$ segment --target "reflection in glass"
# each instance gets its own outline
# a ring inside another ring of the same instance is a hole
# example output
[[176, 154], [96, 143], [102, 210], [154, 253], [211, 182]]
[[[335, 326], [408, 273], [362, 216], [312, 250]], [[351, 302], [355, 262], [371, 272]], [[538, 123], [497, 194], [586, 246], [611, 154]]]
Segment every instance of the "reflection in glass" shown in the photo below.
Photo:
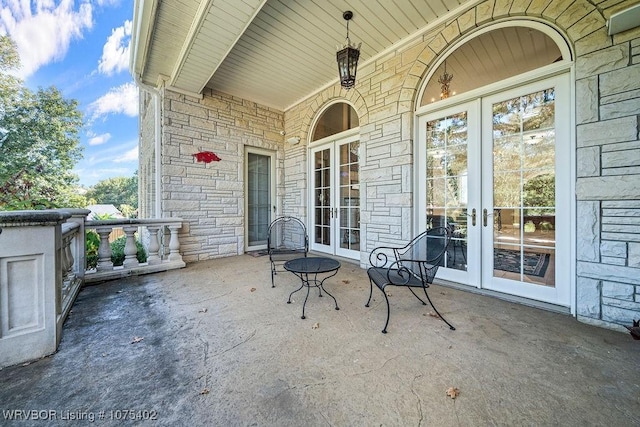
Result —
[[552, 88], [493, 104], [493, 192], [494, 208], [492, 213], [494, 230], [494, 276], [548, 286], [555, 286], [555, 132], [555, 93]]
[[268, 228], [270, 223], [271, 195], [270, 182], [270, 165], [271, 161], [270, 156], [251, 153], [247, 153], [247, 159], [248, 163], [247, 168], [247, 220], [248, 246], [266, 245]]
[[315, 211], [314, 238], [315, 243], [326, 245], [330, 245], [331, 241], [329, 232], [330, 228], [331, 204], [330, 171], [331, 164], [330, 159], [330, 149], [315, 152], [314, 157], [314, 184], [313, 182]]
[[346, 249], [360, 251], [360, 204], [359, 181], [359, 152], [360, 146], [359, 141], [355, 141], [340, 145], [339, 154], [340, 171], [339, 188], [339, 210], [340, 226], [339, 230], [340, 242], [340, 247]]
[[426, 154], [427, 170], [426, 176], [427, 228], [444, 226], [449, 227], [453, 234], [452, 244], [448, 249], [445, 259], [445, 267], [466, 271], [467, 267], [466, 257], [467, 239], [466, 224], [467, 220], [468, 161], [467, 154], [468, 147], [467, 122], [467, 113], [463, 112], [431, 121], [426, 123], [426, 142], [427, 150]]
[[322, 114], [317, 123], [313, 133], [312, 142], [359, 126], [359, 120], [356, 112], [349, 104], [343, 103], [336, 103], [327, 108]]

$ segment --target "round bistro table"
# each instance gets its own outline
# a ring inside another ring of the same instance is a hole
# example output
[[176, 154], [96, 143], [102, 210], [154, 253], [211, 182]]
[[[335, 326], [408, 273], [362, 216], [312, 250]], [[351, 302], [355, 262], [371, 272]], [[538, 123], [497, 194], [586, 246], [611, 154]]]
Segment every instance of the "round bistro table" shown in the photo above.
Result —
[[301, 279], [301, 286], [290, 294], [287, 303], [291, 304], [291, 296], [306, 286], [307, 291], [303, 306], [301, 319], [305, 319], [305, 309], [309, 294], [310, 287], [317, 287], [319, 291], [319, 297], [323, 296], [323, 291], [333, 299], [335, 303], [335, 309], [339, 310], [336, 298], [323, 288], [323, 282], [327, 279], [336, 275], [341, 265], [340, 262], [330, 258], [322, 257], [302, 257], [287, 261], [283, 267], [297, 276]]

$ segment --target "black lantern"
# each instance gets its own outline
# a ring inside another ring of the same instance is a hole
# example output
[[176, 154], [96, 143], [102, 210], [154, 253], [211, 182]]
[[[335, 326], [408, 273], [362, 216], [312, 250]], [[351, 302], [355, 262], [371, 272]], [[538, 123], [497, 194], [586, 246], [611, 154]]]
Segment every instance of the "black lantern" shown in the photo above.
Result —
[[349, 37], [349, 20], [353, 17], [353, 13], [350, 11], [346, 11], [343, 13], [343, 17], [347, 22], [347, 37], [345, 46], [336, 53], [341, 86], [347, 90], [353, 87], [355, 84], [357, 65], [360, 52], [360, 47], [361, 43], [356, 46], [355, 42], [352, 46]]

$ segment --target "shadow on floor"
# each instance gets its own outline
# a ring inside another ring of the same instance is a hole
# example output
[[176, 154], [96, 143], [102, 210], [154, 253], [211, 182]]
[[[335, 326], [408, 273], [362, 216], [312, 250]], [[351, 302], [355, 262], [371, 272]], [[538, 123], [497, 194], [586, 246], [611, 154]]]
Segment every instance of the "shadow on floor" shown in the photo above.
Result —
[[[389, 334], [380, 334], [386, 314], [384, 299], [376, 288], [370, 309], [364, 307], [370, 289], [365, 270], [344, 263], [338, 274], [324, 284], [341, 306], [336, 312], [330, 298], [320, 298], [311, 290], [304, 321], [300, 317], [304, 292], [295, 293], [292, 304], [285, 304], [289, 293], [300, 285], [296, 276], [279, 272], [272, 290], [267, 257], [241, 256], [193, 264], [181, 270], [108, 282], [83, 289], [65, 325], [62, 342], [56, 354], [31, 363], [0, 370], [0, 407], [3, 425], [46, 425], [37, 420], [8, 422], [8, 415], [30, 415], [14, 411], [44, 411], [48, 425], [91, 424], [91, 418], [100, 425], [121, 425], [123, 417], [137, 418], [128, 425], [206, 426], [215, 425], [566, 425], [640, 425], [640, 343], [624, 334], [579, 323], [571, 317], [434, 285], [430, 294], [442, 314], [458, 328], [453, 332], [404, 289], [392, 289]], [[455, 401], [446, 395], [449, 386], [461, 391]]]

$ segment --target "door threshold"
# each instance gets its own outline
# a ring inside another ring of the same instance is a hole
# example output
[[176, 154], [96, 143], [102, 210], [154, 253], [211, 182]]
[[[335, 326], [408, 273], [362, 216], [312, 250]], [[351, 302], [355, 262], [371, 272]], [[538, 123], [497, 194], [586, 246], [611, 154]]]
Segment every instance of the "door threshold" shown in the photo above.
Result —
[[330, 254], [322, 252], [310, 250], [308, 253], [308, 256], [315, 256], [332, 258], [341, 262], [352, 264], [359, 266], [360, 266], [360, 260], [358, 259], [354, 259], [341, 256], [337, 255]]
[[506, 301], [544, 310], [561, 314], [571, 315], [570, 308], [545, 302], [539, 301], [486, 289], [478, 289], [478, 288], [440, 279], [435, 279], [434, 284], [442, 286], [486, 296], [492, 297]]

